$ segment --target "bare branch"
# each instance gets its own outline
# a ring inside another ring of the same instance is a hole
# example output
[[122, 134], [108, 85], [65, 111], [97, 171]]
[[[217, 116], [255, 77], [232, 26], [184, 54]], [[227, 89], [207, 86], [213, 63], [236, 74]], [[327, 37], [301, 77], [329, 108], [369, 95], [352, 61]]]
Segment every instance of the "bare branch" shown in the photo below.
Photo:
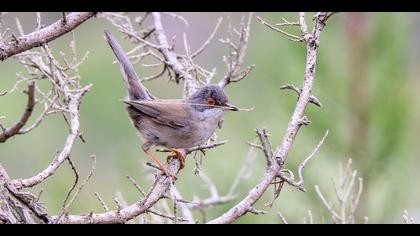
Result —
[[57, 38], [66, 33], [72, 30], [82, 23], [96, 14], [97, 13], [91, 12], [75, 12], [67, 15], [65, 25], [61, 19], [51, 25], [18, 38], [14, 41], [0, 43], [0, 60], [2, 61], [13, 55], [23, 52], [35, 47], [38, 47]]
[[75, 176], [75, 178], [74, 182], [72, 186], [69, 190], [65, 198], [64, 199], [60, 212], [64, 212], [65, 211], [67, 202], [73, 190], [74, 190], [78, 183], [79, 178], [79, 174], [74, 164], [71, 159], [72, 158], [68, 158], [67, 160]]
[[267, 214], [269, 212], [265, 211], [256, 209], [252, 207], [251, 207], [246, 211], [251, 213], [257, 215]]
[[187, 97], [194, 93], [198, 88], [197, 80], [189, 73], [188, 74], [186, 69], [183, 64], [178, 61], [177, 56], [174, 52], [170, 50], [169, 44], [167, 40], [167, 37], [162, 25], [161, 16], [159, 12], [153, 12], [152, 14], [154, 21], [155, 32], [157, 40], [161, 47], [159, 48], [160, 52], [164, 55], [167, 65], [173, 69], [176, 74], [178, 79], [183, 77], [184, 81], [184, 96]]
[[98, 200], [105, 211], [109, 211], [109, 209], [107, 205], [105, 204], [104, 200], [100, 197], [99, 193], [95, 192], [94, 194]]
[[404, 224], [420, 224], [420, 221], [416, 222], [416, 220], [415, 219], [411, 217], [410, 219], [409, 214], [407, 210], [404, 210], [403, 217], [402, 215]]
[[302, 42], [303, 39], [300, 37], [289, 33], [274, 26], [268, 23], [261, 18], [262, 17], [257, 16], [257, 18], [261, 23], [262, 24], [277, 32], [278, 32], [286, 36], [287, 39], [296, 42]]
[[163, 12], [161, 13], [166, 14], [172, 17], [181, 21], [185, 26], [185, 27], [189, 27], [189, 23], [188, 22], [184, 17], [174, 13], [170, 12]]
[[233, 40], [230, 31], [230, 37], [225, 41], [221, 41], [228, 44], [230, 52], [228, 56], [229, 60], [225, 60], [228, 69], [222, 80], [217, 84], [223, 88], [232, 82], [237, 82], [241, 80], [246, 77], [254, 67], [255, 65], [248, 67], [243, 71], [240, 71], [241, 67], [243, 63], [246, 52], [247, 47], [250, 33], [250, 29], [253, 13], [251, 12], [248, 16], [248, 20], [245, 25], [242, 19], [241, 29], [239, 33], [239, 41], [237, 46], [233, 44]]
[[59, 216], [55, 219], [55, 223], [58, 223], [63, 215], [66, 214], [68, 209], [73, 203], [77, 198], [84, 187], [89, 181], [93, 174], [95, 170], [96, 164], [96, 157], [95, 155], [91, 155], [92, 162], [90, 171], [89, 172], [85, 179], [76, 191], [72, 198], [71, 199], [67, 204], [63, 206], [62, 210], [60, 212]]
[[146, 196], [146, 192], [139, 186], [131, 176], [126, 176], [129, 181], [134, 185], [137, 190], [139, 190], [139, 191], [142, 195], [144, 197]]
[[286, 18], [281, 17], [280, 18], [282, 21], [282, 23], [278, 23], [274, 25], [279, 26], [300, 26], [300, 23], [298, 22], [290, 22], [285, 19]]
[[260, 141], [262, 149], [264, 152], [267, 162], [267, 166], [269, 166], [272, 164], [273, 160], [273, 151], [271, 143], [269, 139], [269, 134], [267, 134], [265, 129], [262, 129], [261, 131], [258, 129], [256, 129], [256, 132]]
[[48, 105], [47, 100], [44, 104], [44, 109], [32, 125], [26, 128], [21, 128], [17, 134], [21, 135], [24, 134], [25, 134], [31, 131], [40, 125], [44, 119], [46, 117], [52, 114], [54, 114], [58, 112], [58, 110], [51, 110], [58, 98], [58, 96], [54, 96], [51, 102]]
[[70, 133], [67, 137], [66, 142], [63, 149], [60, 154], [56, 157], [48, 167], [41, 172], [35, 176], [31, 177], [27, 179], [19, 179], [13, 182], [18, 188], [27, 187], [31, 187], [40, 183], [45, 179], [52, 175], [65, 159], [66, 160], [70, 155], [73, 144], [79, 135], [79, 130], [80, 124], [78, 118], [78, 110], [80, 101], [78, 97], [71, 97], [72, 99], [69, 103], [69, 110], [72, 111], [72, 117], [74, 117], [70, 123], [71, 127], [70, 128]]
[[[243, 167], [239, 173], [227, 195], [220, 195], [217, 187], [210, 178], [201, 172], [200, 176], [208, 186], [210, 197], [191, 201], [183, 200], [169, 177], [157, 173], [149, 192], [144, 191], [130, 176], [126, 178], [139, 190], [142, 199], [128, 205], [119, 191], [114, 199], [117, 206], [117, 210], [110, 210], [98, 193], [94, 193], [105, 212], [76, 215], [66, 214], [69, 208], [93, 174], [94, 166], [83, 183], [73, 195], [69, 202], [65, 199], [62, 210], [46, 222], [65, 223], [125, 223], [144, 213], [150, 213], [153, 221], [165, 222], [160, 218], [169, 219], [175, 223], [179, 221], [193, 223], [192, 209], [198, 209], [203, 216], [203, 222], [207, 221], [204, 208], [234, 200], [234, 193], [240, 181], [250, 175], [250, 167], [256, 156], [252, 147]], [[19, 132], [24, 133], [38, 126], [45, 117], [57, 111], [61, 112], [69, 126], [70, 130], [63, 148], [47, 168], [30, 178], [11, 180], [10, 185], [18, 189], [34, 186], [43, 182], [47, 178], [55, 173], [65, 160], [69, 160], [71, 166], [70, 154], [76, 139], [81, 136], [79, 118], [79, 108], [83, 95], [89, 90], [89, 86], [81, 86], [77, 68], [83, 60], [77, 61], [74, 39], [70, 46], [74, 60], [64, 60], [65, 64], [61, 66], [47, 45], [43, 45], [42, 52], [18, 52], [17, 59], [28, 68], [36, 69], [31, 74], [32, 78], [19, 77], [21, 82], [33, 79], [48, 79], [53, 87], [50, 93], [39, 92], [44, 98], [44, 110], [32, 126]], [[298, 101], [281, 144], [274, 151], [265, 129], [256, 131], [261, 145], [253, 145], [263, 150], [267, 160], [267, 168], [262, 180], [251, 190], [247, 196], [224, 214], [208, 223], [230, 223], [248, 212], [255, 214], [265, 214], [267, 211], [254, 209], [254, 204], [273, 183], [275, 187], [275, 199], [280, 193], [284, 182], [303, 188], [302, 170], [322, 144], [328, 133], [324, 137], [312, 153], [299, 165], [299, 182], [294, 181], [293, 173], [289, 171], [290, 178], [285, 174], [284, 163], [300, 127], [311, 123], [304, 113], [307, 103], [321, 104], [311, 93], [315, 74], [316, 51], [320, 34], [330, 14], [319, 13], [315, 18], [315, 25], [312, 34], [302, 30], [307, 48], [307, 56], [304, 82], [302, 88], [294, 90], [298, 93]], [[161, 13], [152, 12], [152, 26], [142, 27], [148, 14], [134, 21], [141, 27], [137, 32], [129, 17], [123, 13], [107, 13], [103, 14], [132, 42], [138, 44], [130, 53], [130, 59], [144, 66], [163, 67], [158, 74], [144, 78], [151, 79], [160, 77], [166, 72], [178, 82], [182, 79], [184, 84], [184, 96], [188, 97], [215, 74], [215, 70], [209, 71], [193, 62], [193, 58], [203, 52], [215, 35], [222, 21], [220, 17], [210, 36], [198, 50], [192, 53], [184, 33], [185, 56], [175, 53], [175, 40], [168, 38], [162, 23]], [[254, 65], [241, 69], [248, 43], [252, 14], [242, 17], [240, 30], [229, 25], [229, 38], [221, 42], [228, 44], [229, 53], [225, 60], [228, 70], [218, 85], [223, 88], [230, 83], [240, 81], [250, 73]], [[10, 45], [23, 45], [22, 40], [36, 33], [47, 31], [55, 24], [42, 28], [40, 14], [37, 14], [36, 32], [11, 40]], [[184, 155], [197, 151], [204, 151], [224, 144], [227, 141], [217, 142], [215, 137], [205, 145], [181, 150]], [[178, 159], [174, 158], [168, 162], [168, 173], [175, 175], [179, 172], [180, 164]], [[70, 27], [74, 13], [64, 15], [60, 21], [61, 27]], [[0, 44], [3, 59], [12, 56]], [[186, 23], [185, 19], [172, 13], [164, 13], [172, 16]], [[174, 202], [173, 215], [168, 204], [170, 198]], [[298, 24], [283, 20], [282, 26]], [[147, 57], [153, 58], [154, 62], [141, 61]], [[233, 36], [239, 37], [237, 44], [233, 42]], [[150, 34], [156, 36], [156, 41], [149, 39]], [[357, 205], [359, 195], [351, 202]], [[166, 194], [168, 190], [172, 191], [170, 197]], [[308, 221], [312, 222], [312, 217], [310, 212]], [[77, 73], [70, 75], [69, 70]], [[93, 16], [94, 12], [83, 21]], [[345, 199], [350, 195], [344, 193]], [[181, 212], [183, 217], [177, 217]], [[280, 182], [276, 181], [280, 176]]]
[[188, 223], [193, 224], [195, 221], [191, 210], [187, 203], [190, 203], [182, 200], [181, 201], [182, 197], [181, 195], [175, 186], [172, 186], [171, 190], [171, 194], [174, 199], [173, 200], [177, 201], [177, 203], [184, 217], [185, 219], [186, 217]]
[[299, 24], [306, 43], [308, 43], [307, 38], [311, 36], [308, 32], [307, 25], [305, 21], [305, 14], [304, 12], [300, 12], [299, 15]]
[[[338, 205], [337, 209], [334, 209], [332, 203], [326, 200], [326, 199], [316, 184], [315, 188], [316, 192], [319, 197], [324, 205], [327, 209], [331, 216], [333, 223], [348, 224], [352, 224], [356, 223], [355, 211], [356, 211], [362, 192], [363, 188], [363, 179], [358, 177], [359, 184], [358, 191], [354, 194], [355, 188], [354, 184], [357, 174], [357, 170], [351, 171], [351, 164], [353, 160], [349, 159], [348, 164], [348, 171], [342, 172], [340, 167], [339, 169], [340, 175], [338, 178], [339, 182], [337, 186], [333, 180], [335, 195], [338, 201]], [[365, 222], [367, 222], [367, 217], [365, 217]]]
[[220, 16], [216, 25], [212, 32], [208, 38], [204, 43], [198, 50], [191, 54], [191, 58], [193, 58], [197, 56], [202, 52], [204, 51], [204, 50], [209, 44], [214, 37], [223, 20], [222, 16], [221, 18]]
[[[292, 84], [287, 84], [285, 85], [280, 87], [280, 89], [289, 89], [296, 92], [298, 96], [298, 100], [300, 95], [302, 89], [298, 88]], [[322, 105], [320, 101], [313, 95], [310, 95], [310, 99], [309, 102], [319, 107], [323, 106]]]
[[251, 173], [251, 168], [253, 163], [256, 158], [256, 154], [255, 149], [251, 147], [247, 155], [247, 157], [244, 164], [242, 168], [238, 173], [228, 193], [228, 197], [229, 195], [233, 196], [234, 193], [238, 187], [240, 182], [245, 179], [249, 178]]
[[298, 170], [299, 180], [297, 184], [299, 185], [303, 185], [304, 181], [302, 171], [303, 173], [303, 168], [305, 168], [306, 164], [315, 154], [322, 145], [324, 142], [329, 133], [329, 130], [327, 130], [324, 135], [320, 142], [318, 144], [309, 156], [301, 163], [300, 164]]
[[[16, 26], [20, 35], [20, 36], [24, 36], [24, 32], [21, 24], [19, 18], [15, 17]], [[14, 34], [12, 34], [12, 37], [14, 42], [18, 42], [18, 40]]]
[[[219, 146], [223, 145], [227, 143], [227, 141], [218, 141], [220, 142], [209, 143], [211, 144], [203, 145], [199, 146], [185, 149], [184, 150], [186, 154], [189, 154], [196, 151], [200, 151], [205, 152], [207, 150], [212, 149]], [[168, 149], [158, 149], [155, 151], [162, 152], [172, 152]]]
[[[144, 213], [163, 197], [164, 192], [170, 187], [171, 179], [164, 175], [160, 175], [154, 182], [151, 189], [147, 194], [145, 198], [139, 201], [117, 211], [110, 211], [103, 213], [96, 213], [89, 215], [66, 215], [62, 217], [59, 223], [99, 223], [103, 224], [112, 223], [118, 223], [128, 221], [141, 214]], [[179, 170], [180, 164], [177, 159], [174, 159], [169, 163], [168, 170], [171, 174], [175, 174]]]
[[35, 31], [37, 31], [41, 29], [42, 27], [41, 18], [41, 14], [42, 13], [38, 12], [36, 14], [36, 27]]
[[[221, 216], [209, 222], [210, 223], [231, 223], [241, 216], [246, 213], [249, 208], [260, 198], [276, 177], [282, 168], [300, 127], [301, 127], [301, 120], [304, 114], [305, 107], [309, 102], [315, 76], [316, 49], [318, 49], [312, 41], [305, 41], [307, 49], [305, 73], [304, 81], [301, 93], [283, 139], [283, 141], [276, 149], [274, 153], [275, 161], [273, 161], [271, 165], [267, 167], [267, 170], [262, 179], [249, 193], [245, 198]], [[310, 37], [315, 41], [319, 40], [320, 32], [326, 24], [317, 24], [314, 28], [314, 37]], [[315, 23], [321, 20], [320, 18], [315, 18]], [[305, 40], [308, 37], [304, 35]]]
[[149, 209], [147, 212], [151, 213], [158, 216], [172, 220], [174, 222], [178, 221], [185, 222], [189, 222], [189, 220], [184, 218], [178, 217], [177, 217], [174, 215], [169, 215], [162, 213], [158, 211]]
[[[68, 118], [66, 120], [70, 128], [70, 132], [67, 137], [63, 150], [58, 154], [49, 166], [39, 173], [34, 176], [27, 179], [20, 179], [12, 180], [13, 185], [18, 189], [27, 187], [31, 187], [40, 183], [53, 174], [70, 155], [74, 142], [80, 135], [79, 126], [80, 128], [79, 111], [81, 100], [85, 93], [90, 90], [91, 85], [83, 86], [80, 85], [80, 77], [76, 68], [81, 64], [77, 62], [76, 55], [72, 55], [74, 64], [69, 70], [77, 73], [75, 77], [70, 77], [64, 69], [54, 57], [51, 52], [48, 46], [44, 45], [42, 48], [44, 52], [36, 57], [31, 54], [23, 53], [17, 56], [20, 61], [25, 62], [29, 61], [36, 70], [37, 73], [44, 75], [50, 80], [54, 87], [54, 92], [64, 95], [64, 104], [60, 104], [58, 100], [53, 99], [55, 102], [53, 107], [63, 112], [62, 114], [68, 113]], [[31, 72], [35, 75], [35, 72]]]
[[[308, 216], [309, 222], [307, 223], [312, 224], [314, 224], [313, 215], [312, 217], [312, 213], [309, 209], [308, 211]], [[306, 223], [306, 217], [304, 217], [304, 223]]]
[[284, 217], [279, 211], [277, 214], [283, 224], [288, 224], [288, 223]]
[[30, 82], [30, 83], [26, 92], [28, 96], [28, 98], [26, 108], [24, 112], [18, 122], [16, 123], [11, 127], [6, 129], [1, 133], [0, 134], [0, 143], [4, 143], [5, 142], [11, 137], [19, 133], [19, 132], [25, 125], [31, 116], [35, 106], [35, 82]]

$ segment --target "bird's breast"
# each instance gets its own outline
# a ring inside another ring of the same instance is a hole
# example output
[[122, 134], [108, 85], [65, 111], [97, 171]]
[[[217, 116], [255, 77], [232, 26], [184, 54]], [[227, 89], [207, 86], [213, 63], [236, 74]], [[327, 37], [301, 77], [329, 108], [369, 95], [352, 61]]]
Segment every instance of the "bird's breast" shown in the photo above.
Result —
[[199, 113], [197, 117], [196, 116], [195, 128], [195, 132], [194, 136], [196, 136], [194, 141], [195, 141], [193, 146], [197, 146], [202, 144], [209, 139], [214, 132], [217, 127], [220, 120], [223, 116], [223, 111], [220, 109], [213, 109], [211, 110], [207, 110]]

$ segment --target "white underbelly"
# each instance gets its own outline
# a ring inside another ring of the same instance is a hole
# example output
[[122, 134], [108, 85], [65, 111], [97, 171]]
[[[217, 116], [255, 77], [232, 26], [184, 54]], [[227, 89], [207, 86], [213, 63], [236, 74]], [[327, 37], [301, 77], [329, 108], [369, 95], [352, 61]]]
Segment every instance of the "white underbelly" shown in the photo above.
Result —
[[218, 124], [223, 115], [223, 111], [219, 111], [221, 112], [213, 113], [212, 116], [204, 117], [204, 119], [199, 122], [199, 126], [197, 134], [195, 134], [199, 137], [197, 139], [195, 143], [194, 141], [194, 146], [197, 146], [204, 143], [205, 142], [212, 136], [218, 126]]

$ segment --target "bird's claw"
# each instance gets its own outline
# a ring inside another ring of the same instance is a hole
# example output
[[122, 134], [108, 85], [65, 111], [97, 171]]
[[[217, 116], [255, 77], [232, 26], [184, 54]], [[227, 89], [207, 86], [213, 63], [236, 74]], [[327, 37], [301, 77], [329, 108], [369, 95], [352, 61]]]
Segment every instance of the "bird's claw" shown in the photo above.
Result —
[[185, 156], [179, 151], [175, 149], [171, 149], [171, 151], [175, 154], [171, 155], [170, 155], [166, 158], [168, 165], [171, 159], [172, 160], [174, 158], [178, 158], [180, 162], [180, 170], [184, 168], [185, 166]]

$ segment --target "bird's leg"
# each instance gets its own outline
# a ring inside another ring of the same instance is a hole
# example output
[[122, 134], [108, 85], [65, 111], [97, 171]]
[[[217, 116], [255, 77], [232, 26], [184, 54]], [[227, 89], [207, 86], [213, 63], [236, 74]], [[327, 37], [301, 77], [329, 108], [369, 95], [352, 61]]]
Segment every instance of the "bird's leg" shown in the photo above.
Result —
[[144, 148], [143, 149], [143, 150], [147, 155], [148, 156], [152, 159], [152, 161], [156, 163], [162, 172], [167, 176], [171, 178], [174, 183], [177, 179], [177, 177], [169, 173], [169, 171], [160, 163], [158, 159], [151, 154], [150, 151]]
[[170, 149], [174, 154], [167, 157], [167, 161], [169, 164], [169, 161], [173, 158], [178, 158], [180, 162], [180, 169], [183, 169], [185, 165], [185, 155], [184, 157], [183, 153], [176, 149], [172, 148]]

